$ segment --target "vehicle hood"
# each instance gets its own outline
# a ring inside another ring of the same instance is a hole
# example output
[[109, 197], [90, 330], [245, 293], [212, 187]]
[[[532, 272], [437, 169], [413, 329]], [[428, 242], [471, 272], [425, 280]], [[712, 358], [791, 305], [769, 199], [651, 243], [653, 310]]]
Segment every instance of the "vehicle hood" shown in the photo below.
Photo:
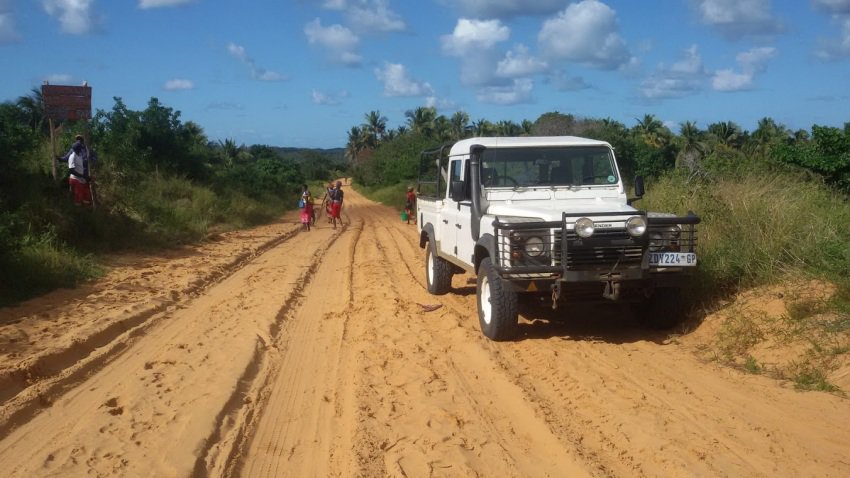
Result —
[[625, 216], [629, 216], [637, 212], [635, 208], [620, 202], [608, 201], [601, 199], [589, 200], [541, 201], [508, 201], [491, 203], [487, 210], [486, 214], [491, 216], [508, 217], [523, 217], [539, 219], [546, 221], [560, 221], [564, 212], [571, 214], [579, 214], [592, 218], [597, 213], [616, 213], [620, 212]]

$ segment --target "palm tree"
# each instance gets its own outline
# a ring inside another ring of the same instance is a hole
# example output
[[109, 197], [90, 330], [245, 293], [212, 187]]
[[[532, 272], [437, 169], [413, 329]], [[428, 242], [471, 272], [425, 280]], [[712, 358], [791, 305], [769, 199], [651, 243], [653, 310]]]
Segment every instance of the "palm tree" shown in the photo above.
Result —
[[434, 125], [437, 115], [436, 107], [418, 107], [414, 110], [408, 110], [405, 114], [410, 130], [414, 133], [418, 133], [430, 137], [434, 131]]
[[465, 138], [470, 130], [469, 121], [469, 115], [462, 111], [457, 111], [452, 116], [450, 120], [451, 128], [451, 139], [455, 141]]
[[496, 132], [498, 136], [517, 136], [520, 131], [520, 126], [516, 123], [512, 121], [508, 120], [502, 120], [497, 122], [495, 126]]
[[482, 137], [491, 135], [493, 131], [493, 127], [492, 123], [487, 120], [482, 118], [472, 123], [472, 131], [475, 136]]
[[705, 153], [706, 149], [705, 145], [702, 139], [703, 134], [697, 126], [695, 122], [687, 121], [680, 124], [680, 131], [678, 140], [680, 151], [676, 158], [676, 167], [684, 166], [693, 169]]
[[529, 120], [525, 119], [521, 121], [520, 127], [522, 136], [531, 136], [534, 123]]
[[381, 115], [378, 110], [368, 112], [365, 116], [366, 121], [362, 127], [370, 136], [370, 144], [372, 147], [376, 147], [378, 142], [382, 140], [386, 132], [387, 117]]
[[33, 132], [40, 131], [50, 134], [47, 128], [47, 123], [45, 120], [45, 115], [42, 94], [40, 88], [32, 88], [30, 95], [19, 97], [16, 103], [17, 107], [23, 112], [26, 117], [27, 123]]
[[789, 137], [790, 133], [785, 127], [776, 123], [772, 118], [764, 117], [758, 121], [757, 128], [753, 132], [747, 146], [750, 153], [754, 155], [766, 156], [775, 144], [777, 144], [785, 140]]
[[452, 125], [449, 119], [443, 115], [440, 115], [435, 118], [434, 123], [433, 137], [441, 143], [449, 142], [452, 138]]
[[708, 126], [708, 132], [721, 144], [728, 147], [737, 147], [742, 133], [740, 127], [731, 121], [715, 123]]
[[346, 146], [345, 155], [347, 158], [356, 164], [359, 160], [360, 153], [366, 148], [366, 144], [364, 132], [362, 128], [358, 126], [353, 126], [348, 133], [348, 141]]
[[637, 119], [638, 123], [636, 127], [638, 134], [642, 136], [646, 144], [653, 147], [658, 148], [662, 147], [666, 141], [664, 137], [664, 124], [653, 115], [649, 114], [645, 114], [643, 119]]
[[228, 138], [223, 141], [219, 140], [220, 153], [223, 163], [228, 167], [232, 167], [238, 160], [240, 151], [238, 146], [236, 145], [235, 140]]

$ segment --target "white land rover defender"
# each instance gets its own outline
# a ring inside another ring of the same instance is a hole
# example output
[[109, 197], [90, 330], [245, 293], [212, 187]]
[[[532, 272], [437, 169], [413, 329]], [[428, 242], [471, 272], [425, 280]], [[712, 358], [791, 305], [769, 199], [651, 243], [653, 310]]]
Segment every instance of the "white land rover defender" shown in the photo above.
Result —
[[422, 167], [418, 184], [417, 218], [421, 246], [425, 251], [427, 287], [431, 294], [449, 293], [453, 274], [466, 271], [477, 275], [477, 296], [479, 323], [484, 335], [493, 340], [510, 340], [518, 333], [518, 293], [538, 294], [554, 308], [566, 301], [622, 301], [631, 303], [639, 320], [652, 326], [670, 327], [679, 319], [680, 292], [696, 265], [696, 226], [701, 220], [691, 213], [684, 217], [640, 211], [630, 204], [643, 195], [643, 178], [635, 178], [635, 198], [628, 198], [609, 142], [567, 136], [561, 137], [474, 137], [422, 153]]

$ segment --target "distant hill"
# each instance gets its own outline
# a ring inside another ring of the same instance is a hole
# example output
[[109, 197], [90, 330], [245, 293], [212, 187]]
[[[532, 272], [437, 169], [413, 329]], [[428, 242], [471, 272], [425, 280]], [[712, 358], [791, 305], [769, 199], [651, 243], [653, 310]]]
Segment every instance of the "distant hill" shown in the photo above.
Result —
[[320, 158], [332, 164], [345, 163], [344, 148], [333, 148], [329, 149], [313, 148], [279, 147], [269, 147], [284, 158], [290, 158], [296, 161], [301, 162], [314, 158]]

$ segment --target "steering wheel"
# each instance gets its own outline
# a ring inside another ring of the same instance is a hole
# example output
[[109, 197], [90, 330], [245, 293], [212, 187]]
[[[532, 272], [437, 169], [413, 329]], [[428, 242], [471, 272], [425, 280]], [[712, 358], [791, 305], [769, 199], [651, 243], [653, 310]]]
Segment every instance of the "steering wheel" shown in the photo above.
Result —
[[501, 179], [507, 182], [508, 181], [509, 181], [513, 184], [511, 186], [515, 187], [519, 186], [519, 185], [518, 181], [510, 176], [504, 175], [505, 176], [501, 176]]

